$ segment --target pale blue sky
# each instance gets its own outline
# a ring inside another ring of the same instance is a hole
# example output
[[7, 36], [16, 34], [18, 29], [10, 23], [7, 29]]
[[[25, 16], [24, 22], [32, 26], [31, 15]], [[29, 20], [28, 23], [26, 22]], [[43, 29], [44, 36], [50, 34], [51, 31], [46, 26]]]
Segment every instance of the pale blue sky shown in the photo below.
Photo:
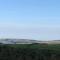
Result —
[[0, 38], [21, 38], [32, 39], [43, 40], [47, 40], [60, 39], [60, 0], [0, 0]]

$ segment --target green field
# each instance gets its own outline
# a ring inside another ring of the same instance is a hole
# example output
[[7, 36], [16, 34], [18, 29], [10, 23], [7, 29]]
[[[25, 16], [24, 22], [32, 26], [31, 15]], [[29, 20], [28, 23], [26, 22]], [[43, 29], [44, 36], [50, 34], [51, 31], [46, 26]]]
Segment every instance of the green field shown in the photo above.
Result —
[[43, 44], [14, 44], [10, 45], [7, 45], [12, 47], [15, 48], [36, 48], [40, 49], [41, 48], [45, 48], [55, 50], [60, 50], [60, 44], [45, 44], [47, 45]]
[[39, 48], [37, 49], [42, 48], [47, 48], [49, 46], [47, 45], [43, 44], [45, 45], [41, 44], [11, 44], [13, 45], [8, 45], [15, 48]]

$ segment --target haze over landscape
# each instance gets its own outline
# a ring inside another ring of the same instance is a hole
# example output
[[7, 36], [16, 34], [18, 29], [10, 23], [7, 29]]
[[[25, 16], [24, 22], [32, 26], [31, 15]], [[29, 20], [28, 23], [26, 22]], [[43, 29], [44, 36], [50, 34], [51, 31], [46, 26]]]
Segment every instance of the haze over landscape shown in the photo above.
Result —
[[15, 38], [20, 39], [18, 38], [23, 39], [28, 39], [43, 40], [60, 40], [60, 0], [0, 0], [0, 38]]

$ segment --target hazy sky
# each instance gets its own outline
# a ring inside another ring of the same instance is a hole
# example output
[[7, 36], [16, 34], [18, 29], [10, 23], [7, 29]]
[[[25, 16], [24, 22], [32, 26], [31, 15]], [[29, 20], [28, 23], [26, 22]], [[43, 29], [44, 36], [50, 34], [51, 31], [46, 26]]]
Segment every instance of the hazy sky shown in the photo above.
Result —
[[60, 0], [0, 0], [0, 38], [21, 38], [30, 39], [45, 40], [60, 39]]

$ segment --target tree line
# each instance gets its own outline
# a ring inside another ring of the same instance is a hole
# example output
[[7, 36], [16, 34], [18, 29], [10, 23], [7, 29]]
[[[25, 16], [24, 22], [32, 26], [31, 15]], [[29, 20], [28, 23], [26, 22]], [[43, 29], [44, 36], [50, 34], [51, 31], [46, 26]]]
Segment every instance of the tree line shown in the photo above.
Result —
[[[15, 48], [8, 45], [0, 45], [0, 60], [60, 60], [60, 50], [54, 50], [46, 48], [28, 48], [30, 47], [22, 48]], [[29, 46], [30, 46], [30, 45], [29, 44]], [[31, 46], [32, 46], [32, 45], [31, 44]]]

